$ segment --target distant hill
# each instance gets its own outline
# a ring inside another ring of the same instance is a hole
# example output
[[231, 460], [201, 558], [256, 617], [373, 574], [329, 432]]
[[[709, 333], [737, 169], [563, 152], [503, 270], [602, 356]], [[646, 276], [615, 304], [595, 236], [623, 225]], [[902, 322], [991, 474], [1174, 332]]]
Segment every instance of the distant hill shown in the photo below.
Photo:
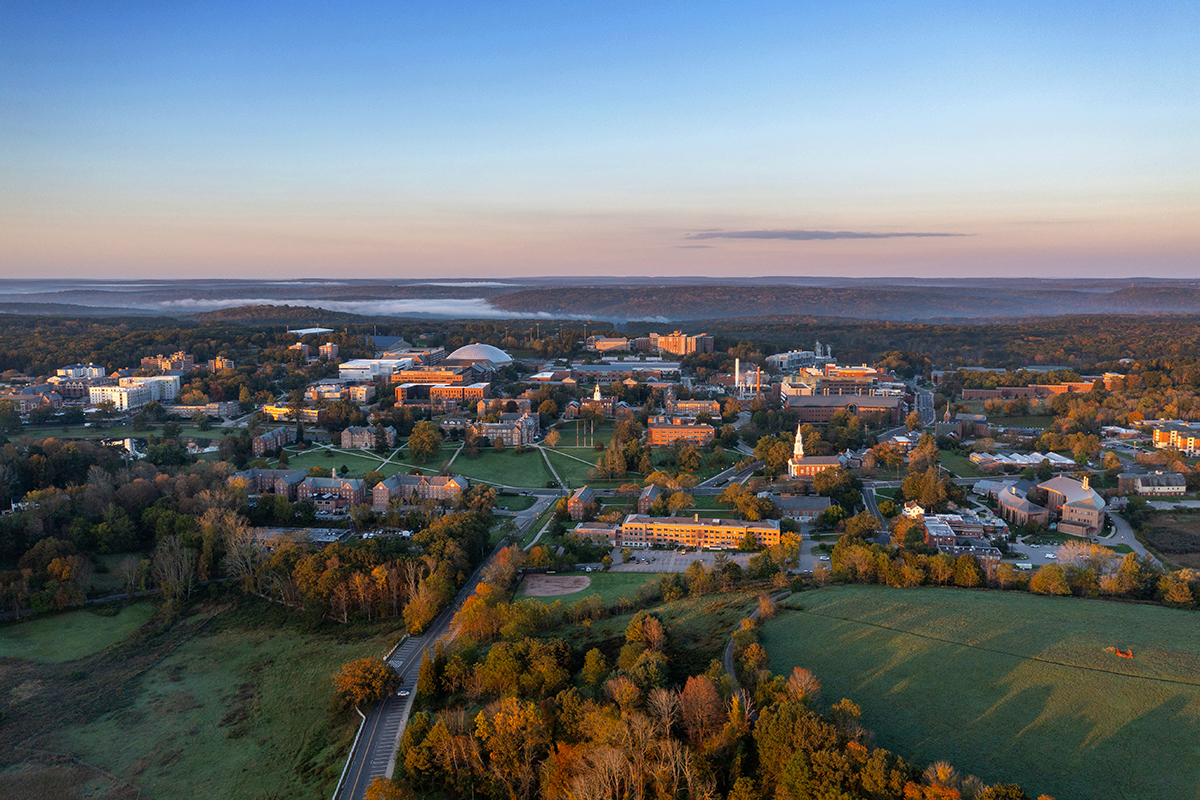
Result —
[[62, 303], [0, 302], [0, 313], [30, 316], [53, 316], [105, 318], [109, 317], [158, 316], [159, 312], [117, 307], [92, 306]]
[[1086, 290], [1060, 285], [1023, 287], [1018, 280], [1006, 286], [871, 286], [837, 287], [757, 285], [709, 285], [642, 287], [566, 287], [522, 290], [490, 298], [491, 304], [514, 313], [548, 313], [552, 315], [580, 315], [611, 320], [660, 320], [664, 321], [742, 317], [792, 316], [841, 317], [903, 321], [942, 319], [1016, 318], [1083, 313], [1142, 314], [1187, 314], [1200, 312], [1200, 286], [1194, 282], [1128, 286]]
[[342, 312], [337, 312], [306, 306], [274, 305], [249, 305], [190, 314], [186, 318], [202, 322], [224, 322], [248, 325], [295, 325], [299, 326], [322, 325], [357, 324], [369, 322], [372, 318], [366, 316]]

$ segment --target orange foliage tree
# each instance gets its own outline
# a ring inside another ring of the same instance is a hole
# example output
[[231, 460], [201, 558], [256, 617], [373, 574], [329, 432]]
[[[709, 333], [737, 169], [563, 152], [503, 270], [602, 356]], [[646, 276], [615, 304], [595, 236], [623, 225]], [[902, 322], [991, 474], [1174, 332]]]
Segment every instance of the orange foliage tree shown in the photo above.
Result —
[[369, 657], [346, 663], [335, 677], [333, 683], [336, 690], [343, 698], [357, 706], [365, 702], [373, 702], [395, 690], [400, 685], [401, 680], [395, 669], [381, 659]]

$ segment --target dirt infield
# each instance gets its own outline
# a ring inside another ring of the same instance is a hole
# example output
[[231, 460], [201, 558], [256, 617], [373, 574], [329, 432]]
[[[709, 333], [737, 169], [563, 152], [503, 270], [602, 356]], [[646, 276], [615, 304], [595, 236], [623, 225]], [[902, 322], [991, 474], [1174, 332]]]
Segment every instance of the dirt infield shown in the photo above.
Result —
[[570, 594], [581, 591], [589, 587], [592, 578], [585, 576], [565, 576], [538, 574], [529, 574], [524, 577], [524, 594], [529, 597], [547, 597]]

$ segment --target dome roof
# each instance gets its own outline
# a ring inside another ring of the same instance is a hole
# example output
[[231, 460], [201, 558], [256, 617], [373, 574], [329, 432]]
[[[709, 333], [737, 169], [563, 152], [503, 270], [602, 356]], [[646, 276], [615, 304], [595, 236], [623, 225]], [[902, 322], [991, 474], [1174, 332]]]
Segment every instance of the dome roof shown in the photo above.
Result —
[[464, 361], [489, 361], [496, 364], [507, 364], [512, 362], [512, 358], [502, 350], [493, 346], [485, 344], [470, 344], [456, 350], [447, 356], [447, 360]]

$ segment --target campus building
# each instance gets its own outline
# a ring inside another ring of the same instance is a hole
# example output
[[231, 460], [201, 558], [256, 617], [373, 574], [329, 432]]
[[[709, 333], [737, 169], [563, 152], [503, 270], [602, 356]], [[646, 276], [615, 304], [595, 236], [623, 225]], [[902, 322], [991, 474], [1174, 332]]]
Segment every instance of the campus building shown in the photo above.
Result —
[[261, 457], [266, 453], [272, 452], [296, 441], [296, 431], [294, 427], [280, 427], [264, 433], [252, 439], [252, 452], [254, 456]]
[[636, 547], [665, 546], [677, 546], [719, 549], [738, 549], [745, 540], [747, 534], [752, 535], [758, 547], [770, 547], [778, 544], [780, 539], [780, 524], [778, 520], [744, 521], [725, 519], [700, 518], [697, 513], [691, 520], [685, 517], [649, 517], [638, 514], [628, 516], [620, 527], [620, 540], [613, 545]]
[[517, 447], [532, 444], [540, 431], [540, 423], [537, 414], [503, 414], [499, 422], [490, 423], [480, 422], [469, 423], [468, 430], [478, 437], [485, 438], [490, 442], [502, 441], [507, 446]]
[[907, 407], [903, 397], [870, 395], [818, 395], [806, 396], [793, 394], [785, 397], [786, 408], [797, 412], [801, 423], [823, 424], [829, 422], [838, 411], [845, 409], [861, 419], [896, 425], [900, 423]]
[[[340, 444], [343, 449], [360, 449], [373, 450], [377, 444], [377, 432], [375, 427], [361, 427], [351, 426], [342, 431]], [[391, 425], [383, 429], [385, 435], [387, 448], [395, 448], [396, 432]]]
[[1181, 451], [1185, 456], [1192, 457], [1200, 456], [1200, 428], [1182, 424], [1173, 423], [1155, 425], [1152, 429], [1152, 440], [1155, 447], [1161, 449], [1175, 449]]
[[712, 425], [697, 423], [693, 419], [675, 417], [671, 418], [658, 417], [656, 421], [651, 421], [647, 427], [647, 444], [651, 447], [666, 447], [678, 442], [699, 446], [706, 445], [715, 439], [716, 431]]
[[455, 501], [468, 487], [468, 480], [461, 476], [436, 476], [396, 474], [376, 484], [372, 491], [373, 510], [381, 513], [386, 511], [390, 502], [397, 499], [403, 502], [413, 499], [422, 500]]
[[366, 484], [360, 479], [307, 477], [297, 485], [297, 497], [298, 501], [311, 500], [319, 511], [345, 511], [350, 507], [364, 503], [366, 499]]
[[803, 439], [799, 426], [795, 436], [793, 457], [788, 461], [788, 474], [789, 478], [811, 481], [814, 476], [827, 469], [844, 466], [842, 460], [839, 456], [805, 457]]
[[584, 486], [574, 491], [567, 501], [567, 508], [568, 516], [574, 520], [582, 520], [587, 514], [590, 509], [595, 507], [596, 503], [596, 497], [594, 491], [590, 487]]
[[1095, 536], [1102, 530], [1105, 519], [1105, 501], [1099, 494], [1090, 488], [1089, 478], [1085, 476], [1082, 482], [1060, 475], [1038, 486], [1047, 492], [1049, 510], [1058, 516], [1058, 530], [1063, 533], [1081, 536]]
[[1165, 473], [1161, 471], [1147, 474], [1129, 473], [1120, 473], [1118, 480], [1118, 491], [1122, 494], [1135, 494], [1140, 496], [1159, 497], [1178, 497], [1184, 495], [1187, 489], [1185, 477], [1178, 473]]
[[687, 335], [680, 331], [676, 331], [668, 335], [660, 335], [652, 332], [649, 336], [651, 347], [660, 351], [682, 356], [694, 353], [712, 353], [714, 349], [715, 338], [709, 334]]

